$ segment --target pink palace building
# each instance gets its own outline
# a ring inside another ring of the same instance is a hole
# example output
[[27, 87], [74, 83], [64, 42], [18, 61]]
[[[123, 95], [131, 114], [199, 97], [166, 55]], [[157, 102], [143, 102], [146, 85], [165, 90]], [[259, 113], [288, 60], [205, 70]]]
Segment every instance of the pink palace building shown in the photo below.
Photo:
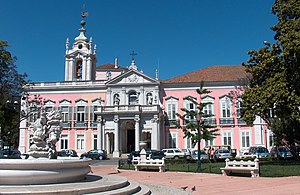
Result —
[[[21, 110], [31, 115], [20, 123], [19, 150], [23, 153], [29, 150], [32, 134], [29, 127], [38, 116], [38, 110], [42, 109], [48, 112], [54, 109], [62, 110], [63, 129], [60, 140], [57, 144], [57, 150], [66, 149], [75, 149], [79, 154], [92, 149], [104, 149], [114, 157], [118, 157], [133, 150], [140, 150], [140, 145], [157, 150], [165, 148], [191, 148], [195, 147], [189, 139], [185, 138], [182, 130], [175, 127], [171, 121], [179, 120], [175, 113], [183, 114], [180, 108], [195, 109], [195, 105], [185, 98], [191, 97], [200, 102], [200, 98], [196, 90], [204, 80], [204, 87], [212, 92], [206, 96], [201, 97], [201, 101], [213, 103], [206, 107], [205, 111], [214, 115], [214, 117], [205, 119], [208, 123], [215, 124], [219, 134], [215, 139], [207, 142], [201, 140], [201, 149], [207, 145], [229, 145], [240, 152], [247, 149], [253, 145], [263, 145], [269, 148], [272, 144], [272, 135], [260, 118], [256, 120], [253, 126], [247, 126], [245, 122], [239, 118], [239, 109], [240, 103], [237, 98], [233, 98], [230, 92], [240, 85], [242, 79], [247, 76], [242, 66], [213, 66], [165, 80], [159, 80], [156, 70], [156, 78], [152, 78], [139, 71], [133, 56], [129, 68], [118, 66], [117, 58], [113, 64], [96, 65], [97, 60], [96, 56], [97, 50], [96, 45], [92, 45], [92, 39], [88, 40], [85, 34], [84, 21], [82, 21], [79, 36], [75, 38], [73, 45], [66, 39], [65, 68], [65, 77], [63, 82], [40, 82], [24, 87], [29, 95], [22, 97]], [[42, 97], [42, 102], [37, 102], [34, 96]]]

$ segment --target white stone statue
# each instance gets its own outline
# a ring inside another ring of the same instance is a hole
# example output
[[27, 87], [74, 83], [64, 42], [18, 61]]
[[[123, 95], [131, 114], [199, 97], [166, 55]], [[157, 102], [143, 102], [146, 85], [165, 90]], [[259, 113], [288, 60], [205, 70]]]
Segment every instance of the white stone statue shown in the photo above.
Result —
[[40, 118], [39, 118], [35, 121], [31, 127], [33, 131], [33, 143], [30, 147], [29, 156], [32, 158], [46, 157], [49, 158], [57, 158], [56, 147], [55, 145], [59, 139], [62, 130], [61, 117], [62, 119], [61, 111], [55, 110], [48, 113], [42, 113]]

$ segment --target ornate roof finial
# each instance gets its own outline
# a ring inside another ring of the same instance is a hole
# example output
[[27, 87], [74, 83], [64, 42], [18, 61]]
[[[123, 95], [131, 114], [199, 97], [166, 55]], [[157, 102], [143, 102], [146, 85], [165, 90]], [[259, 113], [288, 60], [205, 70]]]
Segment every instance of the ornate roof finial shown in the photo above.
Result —
[[81, 25], [83, 30], [86, 23], [84, 19], [87, 15], [88, 17], [88, 13], [89, 12], [85, 11], [85, 4], [83, 4], [83, 12], [81, 14], [82, 18]]
[[87, 15], [88, 17], [88, 13], [89, 12], [85, 11], [85, 4], [83, 4], [83, 12], [81, 14], [82, 19], [80, 25], [81, 23], [81, 29], [79, 29], [80, 33], [80, 35], [74, 39], [76, 40], [74, 41], [80, 40], [87, 41], [89, 40], [85, 37], [85, 33], [86, 31], [84, 27], [86, 23], [84, 19]]
[[132, 56], [132, 61], [130, 67], [129, 65], [129, 69], [133, 69], [137, 70], [137, 66], [135, 64], [134, 56], [138, 54], [136, 52], [135, 54], [133, 50], [132, 53], [129, 54]]
[[158, 75], [159, 73], [157, 68], [155, 72], [156, 74], [156, 80], [158, 80]]

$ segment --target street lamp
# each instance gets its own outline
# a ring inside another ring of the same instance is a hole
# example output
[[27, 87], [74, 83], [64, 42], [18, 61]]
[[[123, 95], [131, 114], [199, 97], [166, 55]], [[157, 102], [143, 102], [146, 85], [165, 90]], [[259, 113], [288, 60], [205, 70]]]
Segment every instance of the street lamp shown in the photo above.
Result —
[[197, 122], [197, 133], [198, 131], [197, 138], [197, 144], [198, 142], [197, 149], [197, 168], [196, 172], [199, 173], [201, 172], [201, 167], [200, 154], [201, 156], [200, 152], [200, 148], [201, 134], [201, 128], [200, 123], [201, 125], [201, 119], [199, 114], [198, 113], [196, 118]]

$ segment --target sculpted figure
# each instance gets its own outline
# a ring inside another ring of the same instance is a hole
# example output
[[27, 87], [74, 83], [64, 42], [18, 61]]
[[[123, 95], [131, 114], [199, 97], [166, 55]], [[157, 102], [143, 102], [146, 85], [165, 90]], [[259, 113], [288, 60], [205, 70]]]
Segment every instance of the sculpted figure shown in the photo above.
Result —
[[37, 119], [31, 127], [33, 131], [33, 144], [31, 145], [29, 153], [30, 157], [35, 158], [43, 157], [48, 158], [57, 158], [56, 149], [55, 145], [59, 139], [61, 132], [62, 128], [61, 121], [61, 111], [55, 110], [48, 113], [42, 113], [40, 118]]

